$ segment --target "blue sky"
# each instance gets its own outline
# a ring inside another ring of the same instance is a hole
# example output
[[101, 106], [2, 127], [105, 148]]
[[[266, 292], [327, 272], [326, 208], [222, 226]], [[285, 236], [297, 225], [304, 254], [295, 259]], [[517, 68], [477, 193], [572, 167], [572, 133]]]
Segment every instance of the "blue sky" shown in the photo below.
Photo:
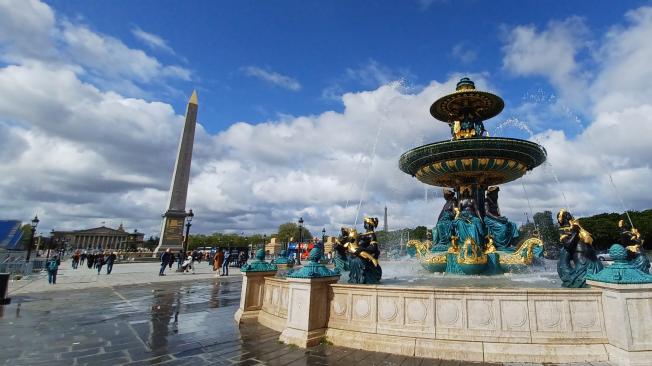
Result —
[[[491, 85], [499, 90], [510, 106], [531, 93], [554, 94], [549, 85], [540, 77], [518, 78], [502, 68], [502, 49], [507, 29], [520, 24], [531, 24], [540, 29], [553, 20], [576, 16], [582, 17], [592, 33], [600, 34], [621, 20], [624, 12], [647, 2], [609, 2], [608, 8], [586, 1], [565, 2], [561, 1], [539, 2], [487, 1], [272, 1], [48, 1], [59, 12], [72, 19], [80, 19], [96, 31], [114, 36], [133, 47], [142, 47], [142, 43], [132, 34], [135, 28], [160, 36], [174, 52], [150, 50], [160, 60], [178, 63], [192, 71], [192, 81], [172, 84], [185, 94], [194, 87], [199, 89], [202, 106], [201, 120], [210, 132], [217, 132], [240, 120], [255, 123], [276, 118], [278, 114], [300, 115], [317, 114], [327, 110], [342, 110], [342, 102], [325, 94], [371, 89], [382, 84], [374, 75], [347, 75], [347, 70], [361, 70], [373, 63], [390, 78], [404, 77], [409, 85], [423, 86], [433, 79], [443, 80], [453, 73], [488, 73]], [[244, 68], [251, 66], [290, 77], [301, 84], [300, 90], [289, 90], [246, 75]], [[173, 104], [180, 114], [186, 106], [177, 94], [163, 93], [154, 86], [150, 90], [161, 100]]]
[[303, 217], [310, 230], [334, 233], [365, 215], [382, 216], [384, 206], [389, 207], [390, 229], [420, 225], [432, 226], [442, 204], [440, 188], [425, 186], [397, 169], [401, 153], [418, 145], [450, 138], [448, 127], [427, 114], [431, 102], [452, 91], [461, 76], [471, 76], [480, 88], [499, 93], [506, 101], [506, 111], [485, 124], [490, 133], [540, 142], [548, 152], [548, 162], [518, 181], [501, 186], [500, 210], [514, 221], [523, 222], [525, 213], [566, 207], [579, 216], [623, 210], [608, 177], [612, 177], [628, 210], [652, 208], [652, 197], [646, 194], [652, 175], [652, 83], [652, 7], [649, 2], [421, 1], [95, 1], [1, 0], [0, 5], [0, 160], [0, 210], [5, 218], [28, 220], [37, 212], [44, 228], [69, 229], [121, 223], [156, 236], [165, 207], [186, 102], [193, 88], [198, 90], [200, 103], [187, 207], [195, 212], [193, 231], [272, 232], [282, 223]]

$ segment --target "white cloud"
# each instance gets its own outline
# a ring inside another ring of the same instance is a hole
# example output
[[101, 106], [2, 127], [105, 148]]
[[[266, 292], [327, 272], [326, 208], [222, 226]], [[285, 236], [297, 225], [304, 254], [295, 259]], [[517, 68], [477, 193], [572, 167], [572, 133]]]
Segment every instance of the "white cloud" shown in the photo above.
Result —
[[174, 50], [171, 48], [163, 38], [155, 34], [147, 32], [138, 27], [134, 27], [131, 31], [136, 38], [141, 41], [151, 49], [160, 50], [170, 54], [175, 54]]
[[[327, 87], [322, 90], [322, 98], [332, 100], [340, 101], [346, 92], [359, 89], [367, 90], [374, 89], [393, 82], [398, 82], [402, 83], [403, 87], [407, 89], [407, 81], [414, 79], [414, 75], [408, 69], [393, 69], [373, 59], [370, 59], [357, 67], [346, 68], [342, 76], [330, 83]], [[421, 86], [414, 86], [409, 89], [419, 89]]]
[[506, 43], [504, 47], [503, 68], [517, 75], [534, 75], [546, 77], [559, 91], [565, 102], [575, 107], [584, 106], [585, 93], [589, 76], [578, 61], [577, 56], [587, 45], [586, 35], [588, 31], [583, 19], [578, 17], [571, 17], [561, 21], [551, 21], [544, 30], [538, 31], [534, 25], [519, 25], [508, 31]]
[[272, 71], [267, 70], [254, 66], [248, 66], [243, 68], [245, 75], [250, 76], [280, 87], [293, 91], [297, 91], [301, 90], [301, 84], [295, 79], [291, 77]]
[[464, 64], [469, 64], [474, 62], [477, 58], [477, 52], [470, 48], [468, 44], [464, 42], [455, 44], [451, 51], [451, 55], [457, 60]]
[[[28, 219], [38, 212], [45, 228], [74, 228], [98, 224], [102, 221], [121, 222], [156, 236], [164, 208], [182, 120], [169, 104], [128, 97], [118, 90], [111, 90], [89, 74], [137, 83], [155, 82], [156, 76], [171, 69], [140, 50], [128, 48], [120, 40], [94, 32], [88, 27], [54, 21], [58, 42], [46, 37], [56, 58], [28, 54], [11, 40], [1, 39], [0, 44], [18, 58], [0, 69], [0, 175], [0, 208], [6, 217]], [[338, 93], [344, 108], [341, 112], [327, 111], [317, 115], [280, 117], [260, 124], [238, 123], [212, 136], [198, 126], [195, 145], [188, 207], [197, 213], [193, 228], [202, 233], [219, 230], [272, 232], [280, 223], [303, 217], [314, 233], [325, 226], [330, 233], [354, 222], [358, 201], [364, 198], [360, 214], [381, 216], [385, 205], [389, 208], [390, 228], [421, 225], [432, 226], [443, 201], [432, 196], [439, 190], [422, 184], [397, 169], [400, 153], [424, 143], [449, 139], [449, 127], [428, 115], [428, 106], [440, 96], [452, 91], [460, 74], [443, 81], [433, 81], [421, 89], [405, 89], [398, 83], [389, 83], [397, 75], [372, 62], [368, 68], [352, 68], [345, 74], [359, 84], [371, 84], [365, 91]], [[578, 216], [621, 209], [607, 176], [610, 172], [629, 209], [650, 208], [652, 201], [643, 191], [652, 177], [652, 150], [647, 141], [652, 134], [652, 103], [645, 99], [634, 103], [614, 96], [652, 92], [644, 83], [615, 83], [613, 88], [585, 100], [596, 114], [580, 133], [572, 136], [559, 129], [542, 130], [533, 137], [547, 147], [549, 164], [526, 175], [525, 185], [533, 211], [552, 210], [568, 205]], [[648, 10], [644, 8], [630, 13], [627, 25], [611, 29], [598, 48], [610, 56], [594, 70], [594, 82], [586, 78], [588, 90], [602, 87], [620, 72], [625, 80], [637, 81], [636, 75], [647, 75], [645, 70], [634, 66], [650, 47], [647, 41]], [[522, 221], [528, 208], [520, 181], [505, 185], [501, 191], [501, 209], [515, 221]], [[546, 61], [534, 66], [519, 65], [523, 75], [545, 75], [559, 89], [567, 87], [553, 82], [562, 75], [585, 75], [583, 63], [562, 58], [566, 70], [557, 75]], [[107, 57], [106, 50], [137, 60], [143, 65], [108, 65], [96, 58]], [[556, 37], [551, 29], [528, 33], [534, 45]], [[471, 75], [480, 89], [487, 89], [486, 75]], [[45, 34], [32, 24], [34, 37]], [[430, 201], [424, 201], [424, 188], [429, 188]], [[372, 154], [375, 137], [379, 130], [379, 143]], [[368, 174], [367, 191], [361, 191]], [[625, 52], [610, 54], [614, 47]], [[601, 110], [600, 103], [610, 106]]]

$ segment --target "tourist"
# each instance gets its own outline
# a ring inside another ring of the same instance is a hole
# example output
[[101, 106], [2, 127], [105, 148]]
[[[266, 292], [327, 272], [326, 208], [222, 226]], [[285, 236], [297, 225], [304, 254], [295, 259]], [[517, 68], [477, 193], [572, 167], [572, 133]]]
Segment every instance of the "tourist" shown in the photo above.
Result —
[[218, 271], [218, 275], [221, 276], [222, 271], [222, 267], [224, 260], [224, 252], [220, 250], [218, 250], [215, 255], [214, 257], [213, 264], [213, 271]]
[[83, 267], [86, 258], [87, 256], [87, 252], [85, 250], [81, 253], [80, 258], [80, 263]]
[[79, 251], [77, 251], [73, 254], [72, 259], [72, 269], [77, 269], [79, 264], [80, 259], [80, 255]]
[[222, 267], [222, 276], [228, 276], [228, 269], [230, 258], [230, 254], [228, 251], [224, 250], [224, 257]]
[[89, 253], [87, 257], [88, 261], [87, 260], [87, 265], [88, 269], [92, 269], [94, 265], [95, 255], [93, 253]]
[[177, 268], [178, 270], [182, 268], [183, 258], [182, 252], [180, 249], [177, 254], [176, 260], [177, 262]]
[[60, 265], [60, 261], [57, 255], [55, 255], [51, 258], [50, 258], [47, 264], [48, 280], [49, 284], [56, 284], [56, 278], [59, 266]]
[[98, 254], [95, 261], [97, 268], [97, 274], [99, 275], [101, 271], [102, 267], [105, 263], [105, 260], [104, 253], [98, 253]]
[[165, 270], [168, 266], [169, 261], [171, 260], [172, 254], [169, 248], [165, 250], [165, 252], [161, 255], [160, 260], [161, 264], [160, 262], [161, 268], [160, 266], [159, 276], [165, 276]]
[[107, 268], [106, 272], [108, 274], [106, 275], [111, 274], [113, 266], [114, 263], [117, 257], [116, 253], [114, 252], [113, 252], [107, 257], [106, 262]]
[[169, 269], [171, 270], [172, 267], [174, 262], [175, 262], [175, 258], [173, 254], [171, 252], [170, 258], [168, 262]]

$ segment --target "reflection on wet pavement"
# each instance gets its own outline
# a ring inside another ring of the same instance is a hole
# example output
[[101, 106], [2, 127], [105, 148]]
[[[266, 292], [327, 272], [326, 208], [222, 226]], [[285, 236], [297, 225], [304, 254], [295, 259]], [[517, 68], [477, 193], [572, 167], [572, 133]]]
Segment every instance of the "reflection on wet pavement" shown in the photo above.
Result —
[[237, 327], [233, 320], [233, 316], [238, 307], [242, 281], [238, 278], [203, 280], [195, 282], [165, 283], [42, 293], [33, 293], [28, 296], [13, 296], [11, 305], [0, 307], [0, 337], [3, 341], [3, 348], [0, 354], [0, 365], [32, 366], [47, 365], [99, 366], [104, 365], [354, 365], [465, 365], [468, 363], [429, 360], [322, 345], [307, 350], [278, 343], [279, 332], [254, 324]]

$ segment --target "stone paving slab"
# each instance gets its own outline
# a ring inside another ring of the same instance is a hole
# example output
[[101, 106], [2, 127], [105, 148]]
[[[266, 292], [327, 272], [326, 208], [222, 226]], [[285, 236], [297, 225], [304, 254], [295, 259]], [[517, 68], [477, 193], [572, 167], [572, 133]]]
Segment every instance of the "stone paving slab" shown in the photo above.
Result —
[[[296, 366], [331, 365], [353, 366], [372, 365], [395, 366], [477, 366], [483, 364], [425, 359], [351, 349], [324, 344], [308, 349], [278, 343], [279, 333], [255, 323], [238, 327], [232, 319], [238, 307], [241, 287], [241, 276], [227, 278], [199, 278], [195, 281], [168, 281], [122, 286], [103, 285], [98, 287], [60, 291], [26, 292], [14, 294], [12, 304], [0, 308], [0, 339], [4, 340], [0, 358], [0, 365], [39, 366], [158, 365], [170, 366], [235, 365], [247, 366], [260, 365]], [[585, 366], [605, 366], [609, 364], [574, 364]], [[509, 365], [550, 366], [538, 364], [504, 364]]]
[[[214, 272], [208, 262], [204, 261], [196, 265], [195, 274], [176, 272], [176, 262], [171, 269], [167, 268], [163, 277], [158, 275], [160, 267], [160, 263], [116, 263], [110, 275], [106, 275], [106, 265], [98, 276], [97, 269], [89, 269], [86, 265], [80, 266], [76, 269], [71, 269], [70, 260], [65, 260], [61, 265], [58, 272], [56, 285], [49, 285], [46, 271], [18, 280], [12, 280], [9, 285], [9, 296], [28, 293], [67, 290], [79, 290], [91, 288], [167, 282], [192, 281], [203, 280], [216, 277], [217, 272]], [[231, 267], [229, 273], [230, 277], [241, 277], [239, 268]]]

